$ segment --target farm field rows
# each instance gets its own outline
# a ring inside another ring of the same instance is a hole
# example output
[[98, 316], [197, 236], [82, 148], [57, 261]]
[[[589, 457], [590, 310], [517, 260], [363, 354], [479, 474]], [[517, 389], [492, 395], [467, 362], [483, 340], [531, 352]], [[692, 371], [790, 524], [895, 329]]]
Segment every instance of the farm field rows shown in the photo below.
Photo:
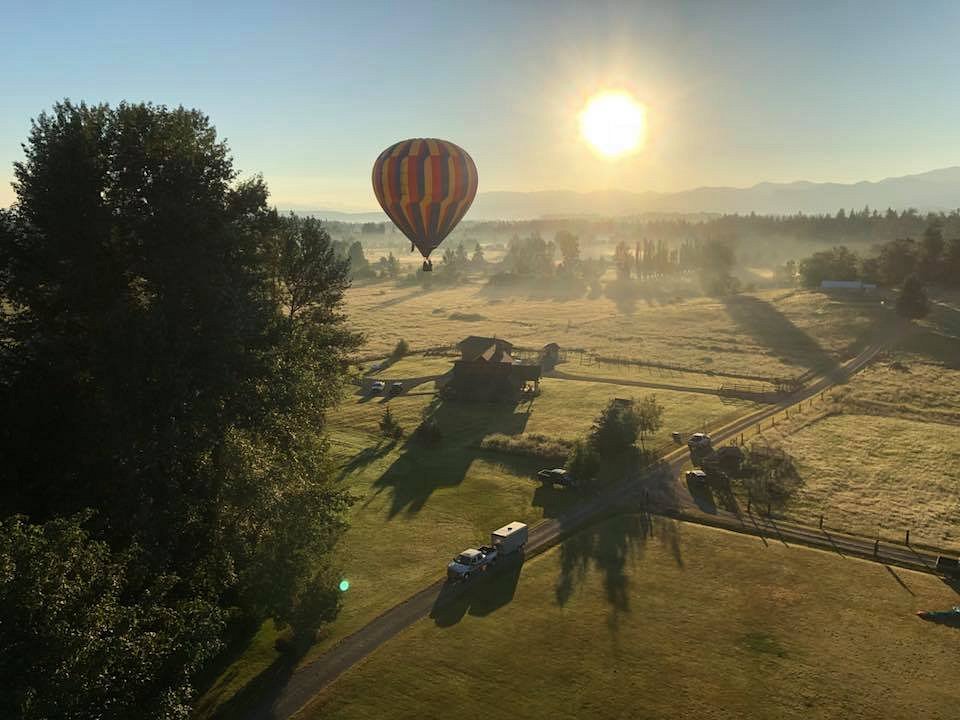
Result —
[[295, 717], [299, 720], [389, 717], [485, 717], [622, 718], [626, 717], [779, 718], [952, 718], [955, 708], [954, 663], [957, 629], [925, 623], [913, 615], [919, 609], [950, 607], [958, 595], [937, 578], [802, 548], [783, 545], [663, 519], [628, 515], [591, 527], [529, 562], [517, 573], [504, 572], [468, 592], [465, 597], [409, 629], [338, 680]]

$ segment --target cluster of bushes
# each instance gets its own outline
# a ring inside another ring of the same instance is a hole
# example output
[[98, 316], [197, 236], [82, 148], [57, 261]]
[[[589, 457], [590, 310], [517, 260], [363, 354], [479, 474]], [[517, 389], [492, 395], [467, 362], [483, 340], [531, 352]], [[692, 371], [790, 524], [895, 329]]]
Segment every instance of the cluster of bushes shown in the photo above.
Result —
[[533, 457], [548, 462], [562, 463], [570, 453], [574, 443], [568, 440], [532, 433], [511, 436], [498, 433], [484, 438], [481, 443], [481, 448], [512, 454]]
[[960, 288], [960, 237], [944, 238], [943, 230], [945, 218], [933, 215], [919, 240], [907, 237], [892, 240], [880, 245], [878, 254], [862, 257], [845, 246], [839, 246], [816, 253], [800, 262], [798, 272], [801, 284], [807, 287], [819, 287], [824, 280], [858, 280], [902, 289], [897, 304], [897, 311], [904, 317], [917, 318], [925, 316], [930, 308], [924, 286], [931, 284]]
[[578, 440], [573, 444], [567, 457], [566, 468], [580, 486], [587, 486], [595, 479], [601, 464], [601, 458], [621, 456], [624, 452], [633, 449], [638, 441], [644, 446], [645, 438], [662, 427], [664, 407], [657, 402], [655, 395], [651, 394], [639, 399], [612, 399], [597, 417], [587, 438]]

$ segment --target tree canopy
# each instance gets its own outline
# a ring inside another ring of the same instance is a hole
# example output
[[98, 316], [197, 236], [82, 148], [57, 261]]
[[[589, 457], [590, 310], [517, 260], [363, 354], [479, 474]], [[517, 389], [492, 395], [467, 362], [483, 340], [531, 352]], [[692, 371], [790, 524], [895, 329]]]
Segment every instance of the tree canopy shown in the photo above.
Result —
[[[138, 575], [164, 577], [164, 595], [170, 603], [204, 602], [214, 607], [237, 607], [248, 616], [307, 621], [296, 609], [335, 595], [324, 594], [330, 552], [343, 528], [343, 513], [351, 499], [333, 480], [323, 434], [325, 409], [337, 400], [347, 355], [358, 345], [340, 310], [349, 265], [335, 258], [330, 238], [316, 221], [280, 217], [267, 205], [268, 189], [261, 178], [239, 179], [227, 147], [200, 111], [140, 104], [86, 106], [64, 102], [35, 119], [15, 174], [16, 205], [0, 222], [0, 443], [7, 479], [0, 490], [0, 507], [41, 525], [93, 509], [83, 527], [95, 544], [130, 558]], [[14, 572], [30, 573], [29, 562]]]

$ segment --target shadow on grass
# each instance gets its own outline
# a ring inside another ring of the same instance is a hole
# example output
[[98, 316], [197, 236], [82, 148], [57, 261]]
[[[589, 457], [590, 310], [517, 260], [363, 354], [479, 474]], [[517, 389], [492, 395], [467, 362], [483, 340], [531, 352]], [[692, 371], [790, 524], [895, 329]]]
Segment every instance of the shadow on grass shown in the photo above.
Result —
[[910, 335], [900, 344], [899, 349], [919, 355], [925, 359], [938, 363], [949, 369], [960, 369], [960, 338], [925, 328]]
[[687, 480], [686, 484], [689, 492], [692, 498], [700, 511], [709, 514], [716, 514], [717, 510], [717, 506], [709, 483], [698, 481], [693, 481]]
[[[284, 651], [277, 654], [271, 664], [258, 673], [227, 700], [221, 704], [211, 713], [200, 704], [195, 708], [194, 717], [205, 717], [219, 719], [247, 717], [269, 717], [270, 709], [280, 696], [301, 659], [310, 647], [310, 642], [287, 643]], [[238, 629], [234, 640], [209, 669], [205, 672], [205, 677], [216, 677], [215, 673], [222, 672], [226, 668], [234, 666], [244, 653], [250, 640], [256, 633], [256, 628], [250, 628], [242, 632]], [[198, 687], [203, 687], [203, 682], [197, 682]], [[228, 676], [224, 684], [228, 685], [230, 680]]]
[[604, 288], [604, 295], [616, 304], [618, 311], [622, 314], [629, 315], [633, 314], [639, 301], [643, 301], [652, 306], [657, 306], [671, 303], [675, 298], [676, 293], [671, 293], [657, 280], [650, 280], [618, 279], [606, 284]]
[[818, 342], [798, 327], [770, 303], [751, 295], [733, 295], [723, 298], [723, 302], [731, 319], [758, 344], [767, 348], [784, 362], [800, 366], [817, 373], [833, 373], [839, 369], [839, 365], [835, 358], [825, 351]]
[[[403, 444], [403, 452], [374, 484], [375, 496], [385, 491], [392, 493], [389, 515], [390, 520], [402, 512], [410, 514], [420, 512], [435, 490], [459, 486], [463, 481], [470, 467], [477, 458], [490, 453], [479, 449], [480, 441], [489, 434], [498, 433], [513, 435], [522, 433], [528, 421], [532, 403], [517, 405], [509, 403], [473, 403], [438, 400], [427, 407], [426, 415], [437, 423], [441, 433], [440, 439], [432, 442], [412, 436]], [[517, 473], [529, 472], [530, 462], [525, 458], [497, 453], [498, 462], [512, 468], [517, 465]]]
[[371, 309], [376, 310], [380, 310], [397, 305], [421, 296], [426, 291], [431, 288], [422, 287], [418, 286], [413, 292], [395, 297], [378, 304], [371, 306]]
[[481, 617], [489, 615], [510, 603], [514, 598], [522, 570], [524, 558], [523, 553], [519, 552], [506, 557], [489, 572], [468, 582], [456, 583], [449, 582], [444, 586], [436, 600], [430, 614], [436, 625], [442, 627], [450, 627], [460, 622], [465, 615]]
[[587, 284], [580, 278], [559, 277], [539, 278], [520, 276], [510, 276], [490, 281], [479, 290], [477, 295], [489, 301], [513, 298], [522, 298], [530, 300], [550, 300], [558, 302], [578, 301], [587, 293]]
[[918, 617], [926, 621], [958, 629], [960, 629], [960, 613], [947, 611], [939, 612], [934, 611]]
[[386, 455], [396, 447], [397, 440], [391, 440], [387, 442], [380, 442], [375, 445], [365, 448], [355, 455], [346, 463], [342, 467], [340, 473], [340, 478], [342, 479], [356, 471], [360, 470]]
[[559, 548], [560, 572], [555, 588], [557, 604], [565, 606], [578, 586], [582, 585], [591, 567], [601, 574], [605, 596], [610, 608], [608, 627], [613, 631], [618, 630], [620, 614], [630, 611], [630, 577], [628, 570], [642, 554], [650, 538], [656, 537], [660, 543], [668, 547], [678, 566], [684, 566], [679, 541], [679, 524], [674, 521], [644, 512], [638, 512], [617, 516], [587, 528], [567, 539]]

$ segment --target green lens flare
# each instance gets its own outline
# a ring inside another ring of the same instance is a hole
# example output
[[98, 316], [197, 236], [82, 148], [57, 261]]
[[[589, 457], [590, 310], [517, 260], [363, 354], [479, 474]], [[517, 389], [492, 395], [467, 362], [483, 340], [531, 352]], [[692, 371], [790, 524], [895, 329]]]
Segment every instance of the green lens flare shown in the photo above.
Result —
[[345, 592], [349, 589], [350, 585], [349, 581], [345, 579], [340, 581], [339, 585], [339, 589], [341, 592]]

